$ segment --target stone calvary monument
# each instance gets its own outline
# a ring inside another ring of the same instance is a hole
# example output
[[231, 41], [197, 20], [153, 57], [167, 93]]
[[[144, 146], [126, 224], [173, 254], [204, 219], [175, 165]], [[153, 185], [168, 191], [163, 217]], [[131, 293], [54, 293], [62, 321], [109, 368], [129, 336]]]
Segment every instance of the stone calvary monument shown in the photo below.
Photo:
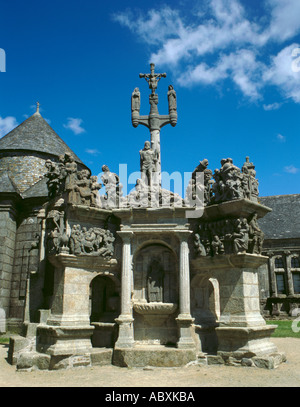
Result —
[[[258, 203], [258, 183], [254, 166], [247, 157], [241, 170], [229, 158], [221, 160], [221, 168], [211, 172], [208, 161], [203, 158], [193, 172], [185, 198], [162, 188], [160, 131], [163, 126], [177, 124], [177, 102], [175, 89], [170, 84], [168, 92], [169, 115], [159, 115], [157, 90], [158, 82], [167, 75], [155, 73], [155, 65], [151, 64], [151, 74], [139, 74], [148, 82], [151, 92], [149, 96], [150, 112], [148, 116], [140, 116], [140, 91], [135, 87], [131, 99], [132, 126], [144, 125], [150, 130], [150, 140], [146, 140], [139, 154], [141, 178], [137, 179], [135, 189], [124, 197], [119, 177], [104, 164], [101, 182], [68, 151], [45, 163], [48, 198], [38, 213], [40, 228], [28, 250], [25, 298], [24, 334], [10, 339], [9, 360], [20, 369], [58, 369], [72, 367], [111, 364], [124, 367], [158, 366], [175, 367], [191, 364], [217, 363], [241, 366], [275, 367], [285, 359], [269, 338], [277, 326], [267, 325], [260, 312], [258, 270], [269, 259], [261, 254], [264, 235], [256, 221], [270, 212], [269, 208]], [[45, 282], [47, 299], [39, 302], [45, 307], [38, 308], [34, 299], [40, 286], [33, 281], [41, 277]], [[102, 187], [106, 191], [101, 196], [98, 192]], [[203, 205], [199, 213], [199, 200]]]

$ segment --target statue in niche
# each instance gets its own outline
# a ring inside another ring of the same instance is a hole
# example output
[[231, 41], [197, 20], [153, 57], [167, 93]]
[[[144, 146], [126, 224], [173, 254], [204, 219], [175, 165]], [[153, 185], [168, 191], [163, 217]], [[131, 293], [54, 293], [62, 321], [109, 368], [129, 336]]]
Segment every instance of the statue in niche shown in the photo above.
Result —
[[140, 110], [140, 92], [138, 87], [136, 87], [133, 92], [132, 94], [131, 103], [131, 107], [132, 111], [136, 111], [139, 112]]
[[153, 173], [155, 172], [156, 168], [156, 163], [158, 159], [158, 157], [157, 152], [152, 149], [149, 141], [146, 141], [144, 145], [144, 149], [140, 151], [140, 168], [142, 180], [143, 183], [150, 187], [152, 185], [152, 181]]
[[160, 260], [154, 259], [151, 263], [149, 268], [148, 277], [147, 275], [148, 297], [148, 301], [151, 302], [163, 302], [164, 277], [164, 271], [159, 261]]
[[248, 224], [249, 222], [249, 237], [251, 242], [250, 251], [251, 253], [256, 254], [261, 254], [262, 252], [264, 238], [264, 234], [259, 227], [257, 221], [258, 216], [255, 212], [250, 218]]
[[168, 90], [168, 96], [169, 112], [178, 110], [177, 109], [177, 98], [176, 93], [172, 85], [169, 85]]

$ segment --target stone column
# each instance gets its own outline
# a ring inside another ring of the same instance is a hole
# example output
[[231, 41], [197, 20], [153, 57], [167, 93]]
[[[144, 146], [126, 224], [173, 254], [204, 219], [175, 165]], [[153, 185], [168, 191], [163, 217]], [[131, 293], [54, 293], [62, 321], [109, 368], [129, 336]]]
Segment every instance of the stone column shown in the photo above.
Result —
[[189, 259], [189, 255], [188, 238], [192, 232], [190, 231], [186, 231], [177, 234], [180, 241], [180, 256], [179, 279], [179, 314], [176, 320], [179, 328], [179, 335], [178, 348], [188, 348], [195, 347], [195, 343], [193, 339], [192, 330], [192, 324], [194, 320], [191, 316], [190, 309], [190, 278]]
[[287, 293], [290, 297], [294, 296], [293, 277], [292, 278], [291, 267], [291, 254], [288, 250], [284, 253], [285, 255], [286, 270], [287, 276]]
[[118, 232], [123, 241], [122, 260], [121, 294], [121, 315], [115, 320], [119, 325], [119, 334], [118, 339], [115, 345], [116, 348], [132, 347], [134, 343], [133, 327], [132, 304], [131, 298], [132, 292], [132, 265], [131, 244], [132, 232]]

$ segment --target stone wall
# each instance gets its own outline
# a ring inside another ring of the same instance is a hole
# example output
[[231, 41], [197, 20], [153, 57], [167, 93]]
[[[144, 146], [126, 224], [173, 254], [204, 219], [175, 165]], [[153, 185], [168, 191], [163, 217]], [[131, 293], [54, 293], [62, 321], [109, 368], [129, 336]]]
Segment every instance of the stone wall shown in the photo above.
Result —
[[13, 268], [15, 244], [16, 230], [16, 222], [14, 218], [14, 212], [11, 205], [2, 205], [0, 207], [0, 333], [6, 331], [7, 318], [9, 311], [11, 288], [11, 283]]
[[[28, 283], [30, 276], [32, 264], [38, 265], [38, 259], [32, 259], [32, 254], [38, 257], [38, 251], [31, 252], [32, 243], [36, 241], [36, 235], [40, 234], [41, 228], [39, 220], [36, 216], [36, 213], [31, 213], [30, 215], [26, 215], [23, 220], [19, 223], [16, 234], [15, 257], [14, 265], [11, 284], [11, 294], [9, 320], [9, 325], [13, 328], [21, 325], [25, 316], [25, 309], [26, 293], [29, 288]], [[34, 310], [39, 308], [41, 304], [36, 304], [35, 307], [33, 303], [27, 304], [31, 309], [31, 315], [27, 317], [33, 320], [30, 322], [35, 322]], [[35, 296], [31, 296], [31, 302], [34, 297]], [[38, 274], [37, 266], [36, 271]]]

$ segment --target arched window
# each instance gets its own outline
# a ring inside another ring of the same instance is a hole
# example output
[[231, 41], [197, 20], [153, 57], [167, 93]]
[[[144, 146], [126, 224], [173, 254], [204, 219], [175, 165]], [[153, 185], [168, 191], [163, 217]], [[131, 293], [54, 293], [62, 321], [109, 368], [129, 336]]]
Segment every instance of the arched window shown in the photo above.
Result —
[[284, 268], [283, 258], [282, 257], [279, 257], [275, 258], [275, 266], [276, 270], [278, 268]]
[[297, 256], [291, 258], [291, 268], [300, 268], [300, 264], [299, 257], [295, 257]]

